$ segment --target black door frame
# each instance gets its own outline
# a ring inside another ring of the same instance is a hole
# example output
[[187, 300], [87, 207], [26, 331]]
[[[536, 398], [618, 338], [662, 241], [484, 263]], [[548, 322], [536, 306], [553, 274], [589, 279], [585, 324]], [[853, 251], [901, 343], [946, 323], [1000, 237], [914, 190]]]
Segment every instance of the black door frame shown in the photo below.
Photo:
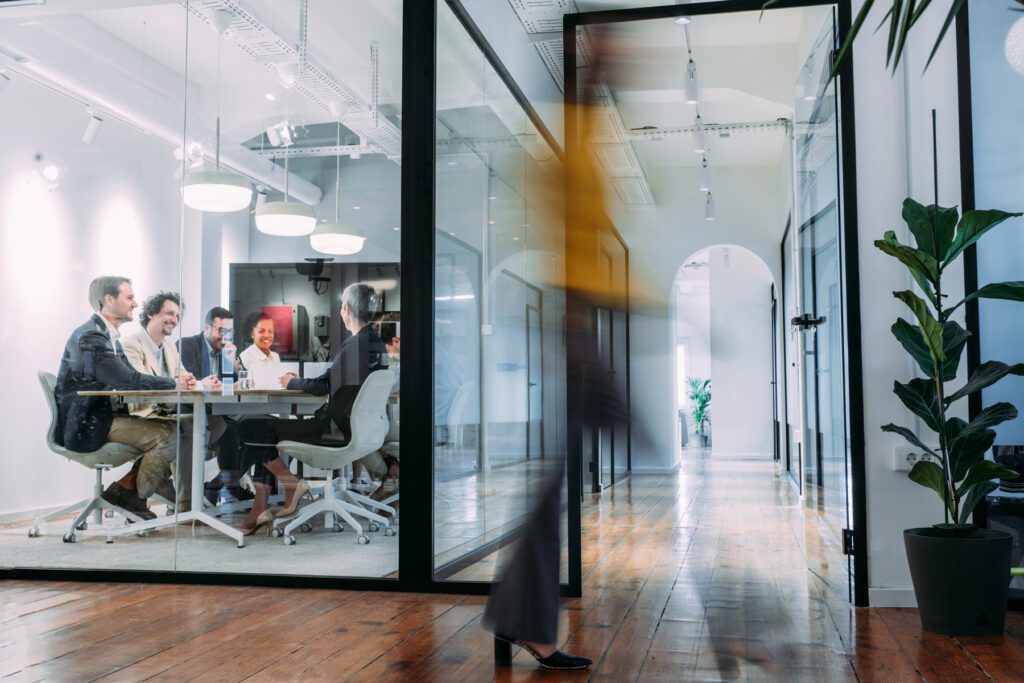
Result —
[[[841, 221], [843, 232], [844, 286], [847, 327], [847, 393], [850, 409], [849, 441], [854, 529], [854, 605], [868, 606], [866, 486], [861, 345], [861, 315], [859, 277], [853, 55], [850, 51], [840, 72], [839, 87], [842, 168]], [[577, 31], [581, 26], [714, 14], [771, 11], [776, 9], [828, 5], [837, 6], [840, 40], [849, 33], [852, 22], [851, 0], [780, 0], [769, 9], [764, 9], [764, 0], [715, 0], [706, 2], [596, 11], [564, 15], [563, 30], [565, 115], [564, 126], [568, 167], [573, 167], [574, 156], [578, 153], [578, 128], [575, 113], [578, 102], [577, 67]], [[572, 436], [581, 433], [581, 404], [573, 396], [579, 369], [571, 357], [568, 361], [570, 382], [569, 386], [570, 472], [580, 470], [581, 452]]]

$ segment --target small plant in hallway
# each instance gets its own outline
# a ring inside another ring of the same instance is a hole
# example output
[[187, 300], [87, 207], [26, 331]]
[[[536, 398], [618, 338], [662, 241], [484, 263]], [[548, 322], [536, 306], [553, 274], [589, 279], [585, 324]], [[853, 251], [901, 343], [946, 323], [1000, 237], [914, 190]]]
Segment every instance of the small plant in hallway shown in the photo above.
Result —
[[920, 367], [925, 377], [893, 382], [895, 395], [929, 428], [930, 436], [921, 437], [909, 428], [893, 424], [883, 425], [883, 431], [898, 434], [930, 458], [918, 460], [909, 473], [909, 479], [934, 491], [942, 502], [944, 521], [929, 528], [905, 530], [904, 536], [922, 623], [928, 630], [957, 635], [978, 635], [1002, 632], [1009, 578], [1011, 538], [1003, 532], [975, 528], [968, 520], [976, 507], [998, 485], [992, 480], [1017, 476], [1002, 464], [984, 458], [996, 439], [995, 425], [1017, 418], [1017, 408], [1003, 401], [984, 408], [970, 421], [949, 415], [955, 404], [1011, 375], [1024, 375], [1024, 364], [1009, 365], [992, 359], [979, 365], [961, 388], [950, 392], [946, 387], [956, 379], [958, 367], [970, 333], [951, 318], [960, 307], [977, 298], [1024, 302], [1024, 281], [993, 283], [967, 293], [961, 301], [950, 304], [942, 277], [964, 252], [995, 226], [1022, 214], [993, 210], [966, 211], [961, 217], [955, 207], [924, 206], [909, 198], [904, 201], [902, 213], [917, 246], [902, 245], [892, 230], [874, 245], [905, 265], [922, 294], [907, 290], [892, 293], [910, 309], [914, 322], [899, 318], [890, 331]]
[[693, 419], [696, 434], [701, 437], [701, 445], [706, 448], [709, 444], [709, 436], [706, 430], [710, 424], [710, 404], [711, 400], [710, 379], [695, 377], [687, 377], [687, 384], [688, 388], [687, 397], [692, 403], [691, 415]]

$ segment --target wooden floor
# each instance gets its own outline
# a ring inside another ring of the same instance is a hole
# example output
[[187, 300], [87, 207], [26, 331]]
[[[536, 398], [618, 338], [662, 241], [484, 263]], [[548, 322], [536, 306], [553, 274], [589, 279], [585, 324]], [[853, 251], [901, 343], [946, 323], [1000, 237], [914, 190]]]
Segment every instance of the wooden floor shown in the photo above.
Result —
[[1011, 614], [1006, 637], [953, 639], [921, 632], [915, 610], [849, 608], [845, 603], [842, 567], [827, 556], [811, 557], [811, 572], [803, 554], [826, 547], [787, 481], [770, 462], [694, 456], [677, 477], [635, 477], [586, 505], [584, 534], [585, 596], [566, 601], [561, 626], [567, 649], [596, 658], [590, 673], [558, 675], [539, 671], [525, 653], [518, 653], [510, 670], [492, 666], [490, 638], [479, 626], [484, 599], [450, 596], [226, 587], [0, 581], [0, 679], [16, 681], [285, 681], [506, 681], [535, 680], [664, 681], [1024, 681], [1024, 618]]

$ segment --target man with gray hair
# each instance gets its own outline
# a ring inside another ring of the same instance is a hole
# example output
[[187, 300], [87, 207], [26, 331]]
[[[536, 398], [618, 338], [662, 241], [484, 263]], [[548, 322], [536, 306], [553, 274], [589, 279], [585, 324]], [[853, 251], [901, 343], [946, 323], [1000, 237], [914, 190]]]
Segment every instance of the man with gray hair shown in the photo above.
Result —
[[71, 451], [86, 453], [95, 451], [108, 442], [122, 443], [139, 449], [143, 454], [134, 464], [131, 471], [104, 491], [103, 499], [151, 520], [155, 515], [149, 511], [145, 501], [165, 478], [170, 464], [175, 458], [175, 430], [172, 424], [130, 416], [125, 405], [104, 397], [78, 395], [83, 390], [99, 391], [116, 389], [140, 390], [191, 389], [195, 380], [189, 376], [166, 377], [145, 375], [135, 370], [128, 362], [121, 347], [119, 329], [121, 324], [130, 320], [137, 305], [129, 278], [114, 276], [101, 276], [91, 282], [88, 295], [95, 314], [71, 334], [65, 346], [56, 382], [55, 395], [58, 411], [56, 441]]
[[[328, 370], [317, 378], [303, 379], [292, 373], [286, 373], [280, 379], [281, 385], [290, 390], [297, 390], [316, 395], [329, 395], [328, 415], [347, 440], [351, 435], [349, 418], [354, 401], [362, 384], [372, 372], [386, 368], [387, 351], [379, 335], [369, 325], [380, 312], [380, 295], [367, 283], [354, 283], [343, 289], [340, 313], [344, 327], [352, 334], [340, 346]], [[303, 436], [321, 436], [329, 425], [321, 421], [319, 435], [279, 432], [279, 437], [303, 441]], [[291, 429], [284, 421], [279, 421], [274, 428]]]

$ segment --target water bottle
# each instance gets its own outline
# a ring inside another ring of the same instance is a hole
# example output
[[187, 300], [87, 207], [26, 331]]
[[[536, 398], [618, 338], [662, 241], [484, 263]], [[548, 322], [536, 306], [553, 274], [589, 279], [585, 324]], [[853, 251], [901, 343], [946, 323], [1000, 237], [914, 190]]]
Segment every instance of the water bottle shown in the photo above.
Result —
[[222, 368], [222, 395], [227, 396], [234, 396], [235, 366], [235, 355], [233, 319], [222, 319], [221, 323], [222, 327], [222, 338], [223, 344], [221, 356]]

